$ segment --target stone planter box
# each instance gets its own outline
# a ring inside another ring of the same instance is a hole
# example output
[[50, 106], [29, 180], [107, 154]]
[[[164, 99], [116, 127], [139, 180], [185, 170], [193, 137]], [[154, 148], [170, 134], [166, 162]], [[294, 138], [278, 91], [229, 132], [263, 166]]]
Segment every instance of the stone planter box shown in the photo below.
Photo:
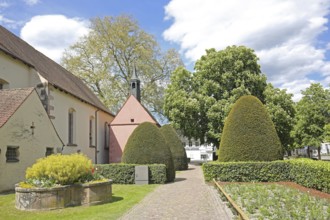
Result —
[[90, 183], [82, 184], [78, 184], [48, 188], [22, 188], [16, 185], [15, 190], [15, 205], [17, 209], [24, 210], [46, 210], [59, 209], [72, 206], [78, 206], [83, 205], [85, 206], [98, 204], [107, 202], [111, 201], [112, 195], [112, 180], [105, 182]]

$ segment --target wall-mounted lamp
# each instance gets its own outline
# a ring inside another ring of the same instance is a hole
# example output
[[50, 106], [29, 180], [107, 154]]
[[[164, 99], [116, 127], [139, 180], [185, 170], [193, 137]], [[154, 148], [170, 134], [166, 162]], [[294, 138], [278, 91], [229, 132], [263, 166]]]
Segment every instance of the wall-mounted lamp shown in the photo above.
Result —
[[34, 135], [34, 128], [35, 130], [34, 122], [32, 122], [32, 126], [31, 124], [30, 128], [32, 132], [32, 135]]

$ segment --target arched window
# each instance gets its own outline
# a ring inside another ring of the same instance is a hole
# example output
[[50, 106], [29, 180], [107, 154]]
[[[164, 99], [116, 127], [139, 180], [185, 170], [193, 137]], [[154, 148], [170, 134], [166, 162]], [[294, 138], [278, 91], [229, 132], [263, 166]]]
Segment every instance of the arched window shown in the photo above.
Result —
[[0, 90], [5, 89], [9, 89], [9, 83], [6, 81], [0, 78]]
[[95, 145], [95, 120], [93, 116], [90, 116], [89, 123], [89, 145], [90, 147], [94, 147]]
[[105, 126], [104, 130], [105, 134], [104, 133], [105, 140], [104, 144], [105, 143], [104, 147], [105, 149], [109, 149], [110, 139], [110, 124], [107, 122], [105, 122]]
[[70, 108], [68, 114], [68, 145], [75, 145], [76, 139], [75, 140], [76, 136], [76, 113], [74, 109], [72, 108]]

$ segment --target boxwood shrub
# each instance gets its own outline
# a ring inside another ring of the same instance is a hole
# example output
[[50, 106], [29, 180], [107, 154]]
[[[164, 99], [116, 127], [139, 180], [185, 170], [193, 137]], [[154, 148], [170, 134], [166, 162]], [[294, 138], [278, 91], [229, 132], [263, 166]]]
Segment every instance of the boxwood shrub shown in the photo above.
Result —
[[[118, 184], [134, 184], [135, 176], [135, 164], [97, 164], [99, 165], [95, 165], [96, 169], [97, 174], [98, 173], [104, 177], [113, 180], [113, 183]], [[149, 183], [152, 184], [164, 184], [166, 181], [166, 166], [163, 164], [151, 164], [153, 165], [148, 165], [149, 171]]]
[[171, 152], [169, 147], [164, 137], [157, 126], [149, 122], [144, 122], [135, 128], [133, 132], [128, 139], [123, 152], [122, 158], [122, 162], [128, 164], [165, 164], [166, 166], [167, 182], [173, 182], [175, 178], [175, 173], [173, 160]]
[[187, 157], [186, 152], [178, 135], [173, 127], [169, 124], [165, 125], [163, 125], [160, 129], [161, 132], [165, 138], [168, 145], [172, 154], [172, 156], [174, 164], [174, 169], [177, 170], [187, 170], [188, 168], [188, 161]]
[[330, 163], [323, 161], [316, 161], [309, 159], [295, 159], [293, 160], [265, 162], [212, 162], [203, 164], [204, 177], [206, 181], [210, 181], [213, 179], [226, 182], [268, 182], [291, 181], [306, 187], [312, 188], [330, 193]]
[[288, 163], [290, 163], [291, 167], [290, 172], [291, 181], [295, 182], [306, 187], [312, 188], [323, 191], [329, 193], [330, 193], [330, 162], [324, 161], [317, 161], [309, 159], [297, 159], [295, 160], [289, 160]]
[[239, 98], [233, 106], [225, 122], [220, 144], [219, 153], [219, 161], [222, 162], [249, 161], [271, 161], [283, 159], [281, 143], [276, 131], [273, 123], [266, 109], [262, 103], [257, 97], [251, 95], [247, 95]]

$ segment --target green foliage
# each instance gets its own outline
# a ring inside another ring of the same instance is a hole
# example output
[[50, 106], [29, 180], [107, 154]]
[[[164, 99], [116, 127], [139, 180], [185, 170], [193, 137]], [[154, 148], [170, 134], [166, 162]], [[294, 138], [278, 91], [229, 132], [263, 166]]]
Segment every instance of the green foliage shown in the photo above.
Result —
[[220, 145], [219, 154], [219, 161], [225, 162], [230, 161], [269, 161], [282, 159], [282, 147], [273, 124], [264, 106], [256, 97], [250, 95], [248, 96], [243, 96], [236, 102], [228, 116], [225, 123], [223, 134]]
[[329, 193], [330, 193], [330, 163], [326, 161], [317, 161], [309, 159], [299, 159], [295, 160], [288, 160], [291, 165], [290, 175], [293, 181], [297, 183], [306, 187], [312, 188], [323, 191]]
[[186, 152], [178, 135], [175, 130], [172, 126], [168, 124], [169, 125], [163, 125], [160, 129], [161, 132], [164, 136], [169, 147], [171, 151], [175, 170], [187, 170], [188, 168], [188, 162]]
[[125, 147], [122, 157], [122, 162], [129, 164], [166, 164], [167, 181], [170, 182], [174, 181], [175, 177], [175, 173], [173, 161], [170, 149], [169, 148], [164, 137], [157, 126], [149, 122], [144, 122], [137, 127], [133, 132], [129, 138]]
[[96, 18], [91, 21], [90, 32], [76, 43], [66, 50], [62, 59], [62, 63], [64, 67], [83, 80], [111, 111], [117, 112], [124, 102], [130, 89], [130, 81], [135, 67], [136, 68], [140, 79], [143, 83], [143, 87], [141, 92], [142, 100], [147, 107], [152, 111], [162, 113], [164, 86], [168, 83], [171, 72], [179, 66], [183, 65], [179, 55], [174, 49], [162, 51], [154, 36], [143, 31], [135, 19], [127, 16]]
[[293, 130], [291, 134], [294, 138], [295, 147], [300, 148], [304, 146], [310, 146], [319, 147], [324, 140], [324, 129], [326, 124], [330, 122], [330, 92], [328, 89], [324, 89], [320, 83], [316, 84], [312, 83], [311, 86], [302, 92], [303, 96], [301, 100], [298, 102], [297, 107], [296, 122]]
[[33, 184], [39, 186], [51, 186], [55, 184], [65, 185], [91, 180], [89, 177], [93, 175], [93, 168], [91, 160], [85, 156], [81, 154], [75, 154], [67, 155], [55, 154], [49, 156], [45, 158], [38, 159], [36, 163], [31, 167], [26, 170], [26, 178], [28, 183]]
[[210, 181], [214, 179], [221, 181], [232, 182], [266, 182], [289, 181], [295, 182], [306, 187], [313, 188], [330, 194], [330, 163], [325, 161], [317, 161], [309, 159], [293, 159], [291, 160], [264, 162], [212, 162], [203, 164], [204, 177], [206, 181]]
[[234, 184], [227, 184], [223, 187], [228, 194], [234, 199], [235, 203], [239, 205], [251, 219], [308, 219], [319, 220], [330, 219], [330, 213], [326, 209], [330, 210], [330, 202], [326, 199], [321, 199], [308, 194], [297, 189], [277, 184]]
[[330, 123], [329, 123], [325, 125], [324, 128], [324, 141], [326, 142], [330, 142]]
[[223, 130], [224, 122], [233, 104], [240, 96], [248, 94], [254, 95], [263, 101], [264, 97], [263, 92], [266, 86], [266, 76], [262, 74], [258, 63], [258, 59], [253, 50], [243, 46], [231, 46], [223, 50], [217, 51], [213, 49], [206, 50], [206, 55], [202, 56], [195, 64], [195, 72], [192, 73], [183, 68], [178, 69], [172, 73], [171, 82], [165, 92], [164, 112], [175, 128], [181, 131], [186, 137], [200, 140], [203, 145], [205, 136], [208, 143], [212, 143], [217, 147]]
[[293, 94], [287, 94], [285, 89], [274, 88], [269, 82], [264, 92], [265, 96], [265, 102], [266, 102], [265, 106], [274, 124], [276, 130], [279, 137], [284, 150], [288, 151], [293, 148], [293, 139], [290, 135], [291, 130], [292, 131], [294, 124], [295, 108], [295, 104], [292, 99]]
[[[108, 179], [112, 180], [114, 184], [134, 184], [135, 182], [135, 168], [136, 164], [98, 164], [100, 165], [95, 165], [97, 170], [96, 172]], [[166, 166], [163, 164], [151, 164], [153, 165], [148, 165], [149, 171], [149, 183], [152, 184], [164, 184], [166, 181]]]
[[134, 184], [135, 176], [135, 165], [133, 164], [99, 164], [95, 166], [98, 173], [99, 173], [106, 178], [112, 180], [114, 184]]
[[271, 162], [215, 162], [207, 163], [203, 164], [204, 177], [206, 181], [210, 181], [213, 179], [226, 182], [270, 182], [285, 181], [290, 178], [290, 164], [284, 161], [275, 161]]

